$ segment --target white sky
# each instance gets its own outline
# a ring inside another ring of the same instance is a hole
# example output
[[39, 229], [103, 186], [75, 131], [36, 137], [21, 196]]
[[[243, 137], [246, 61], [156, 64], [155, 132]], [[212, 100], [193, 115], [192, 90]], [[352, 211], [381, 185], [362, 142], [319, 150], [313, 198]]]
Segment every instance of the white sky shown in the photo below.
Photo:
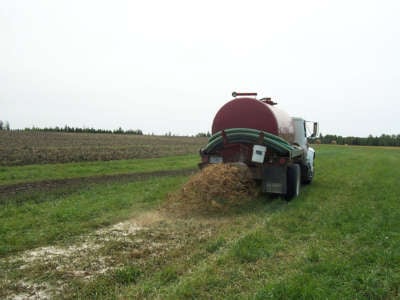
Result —
[[186, 0], [148, 1], [2, 0], [0, 4], [0, 120], [8, 120], [12, 128], [59, 126], [67, 125], [78, 127], [141, 129], [146, 133], [163, 134], [170, 131], [176, 134], [194, 134], [210, 130], [213, 118], [218, 109], [231, 98], [231, 91], [258, 92], [260, 97], [270, 96], [289, 114], [319, 121], [321, 133], [362, 136], [400, 133], [400, 0], [320, 0], [254, 1], [213, 0], [193, 1]]

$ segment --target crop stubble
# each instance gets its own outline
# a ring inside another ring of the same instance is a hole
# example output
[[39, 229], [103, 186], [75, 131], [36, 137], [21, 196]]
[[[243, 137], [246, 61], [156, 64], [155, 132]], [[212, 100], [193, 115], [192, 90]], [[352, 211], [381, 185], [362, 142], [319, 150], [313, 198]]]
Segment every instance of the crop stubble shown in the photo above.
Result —
[[0, 131], [0, 165], [5, 166], [35, 164], [58, 163], [89, 161], [103, 161], [123, 159], [146, 158], [153, 158], [167, 156], [183, 155], [197, 153], [200, 148], [206, 144], [207, 138], [170, 136], [160, 136], [108, 134], [73, 133], [9, 131]]

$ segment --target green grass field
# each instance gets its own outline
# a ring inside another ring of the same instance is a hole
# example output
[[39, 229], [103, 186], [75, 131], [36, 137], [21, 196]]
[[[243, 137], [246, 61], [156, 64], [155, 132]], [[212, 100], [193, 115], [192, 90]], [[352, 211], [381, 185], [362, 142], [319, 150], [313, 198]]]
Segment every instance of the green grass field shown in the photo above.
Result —
[[[190, 216], [178, 217], [172, 212], [162, 210], [162, 205], [168, 194], [178, 189], [187, 178], [183, 176], [154, 178], [138, 182], [113, 182], [105, 184], [92, 184], [86, 187], [10, 195], [1, 207], [0, 218], [0, 271], [0, 298], [33, 294], [55, 298], [78, 298], [125, 299], [130, 298], [167, 299], [395, 299], [400, 297], [400, 189], [398, 183], [400, 176], [400, 148], [370, 148], [320, 145], [316, 147], [316, 177], [311, 185], [302, 187], [300, 197], [288, 203], [281, 199], [260, 196], [252, 201], [222, 213], [199, 214], [195, 210]], [[151, 171], [155, 166], [143, 164], [139, 172]], [[187, 167], [194, 163], [194, 157], [187, 156], [187, 164], [182, 162], [182, 167]]]
[[71, 163], [64, 163], [37, 165], [13, 166], [8, 166], [0, 167], [0, 186], [5, 185], [58, 179], [66, 179], [88, 177], [114, 175], [147, 172], [151, 172], [163, 170], [177, 170], [189, 168], [196, 168], [199, 159], [197, 155], [192, 155], [174, 156], [169, 156], [160, 158], [120, 160]]

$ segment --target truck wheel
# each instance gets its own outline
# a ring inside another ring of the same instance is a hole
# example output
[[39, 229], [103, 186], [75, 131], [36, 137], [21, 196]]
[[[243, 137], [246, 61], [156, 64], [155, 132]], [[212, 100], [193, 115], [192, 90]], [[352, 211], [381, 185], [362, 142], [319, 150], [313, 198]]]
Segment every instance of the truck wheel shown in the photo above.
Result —
[[298, 196], [300, 191], [300, 183], [301, 177], [300, 166], [297, 164], [292, 164], [294, 165], [289, 165], [287, 168], [287, 187], [286, 200], [289, 201], [294, 198]]
[[311, 169], [311, 166], [309, 165], [305, 166], [304, 167], [304, 175], [302, 181], [303, 184], [309, 184], [311, 183], [313, 179], [314, 173]]

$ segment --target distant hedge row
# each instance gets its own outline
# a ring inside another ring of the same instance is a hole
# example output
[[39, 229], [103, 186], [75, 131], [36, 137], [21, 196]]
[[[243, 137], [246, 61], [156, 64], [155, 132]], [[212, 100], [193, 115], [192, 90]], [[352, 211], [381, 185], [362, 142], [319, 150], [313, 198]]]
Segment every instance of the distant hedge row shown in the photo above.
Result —
[[394, 135], [383, 134], [379, 137], [370, 135], [367, 137], [346, 137], [335, 135], [330, 135], [330, 134], [323, 136], [322, 133], [316, 141], [323, 144], [355, 145], [368, 146], [400, 146], [400, 134]]
[[36, 131], [55, 132], [59, 132], [80, 133], [98, 133], [119, 134], [124, 134], [143, 135], [143, 134], [142, 130], [138, 129], [134, 130], [131, 129], [125, 130], [120, 127], [118, 129], [112, 130], [103, 129], [87, 128], [71, 127], [69, 126], [61, 127], [55, 126], [57, 127], [52, 127], [38, 128], [40, 127], [25, 128], [24, 131]]

